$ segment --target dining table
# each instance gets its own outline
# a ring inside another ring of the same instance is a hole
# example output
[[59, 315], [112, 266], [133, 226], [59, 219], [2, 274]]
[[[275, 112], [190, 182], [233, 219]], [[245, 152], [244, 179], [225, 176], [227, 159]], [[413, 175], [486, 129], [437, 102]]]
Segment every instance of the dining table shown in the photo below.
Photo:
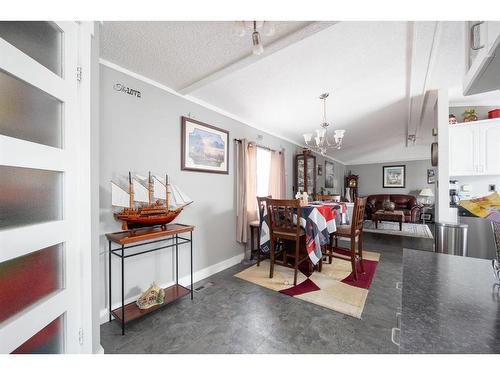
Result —
[[[300, 226], [305, 230], [305, 236], [306, 250], [313, 265], [315, 265], [322, 259], [322, 252], [321, 247], [328, 244], [330, 240], [330, 234], [337, 230], [337, 221], [341, 224], [346, 223], [346, 215], [347, 209], [345, 203], [339, 202], [330, 203], [328, 202], [313, 202], [300, 207]], [[271, 249], [270, 236], [270, 231], [267, 210], [263, 210], [260, 214], [260, 248], [263, 253], [269, 253]], [[293, 222], [296, 222], [296, 214]]]

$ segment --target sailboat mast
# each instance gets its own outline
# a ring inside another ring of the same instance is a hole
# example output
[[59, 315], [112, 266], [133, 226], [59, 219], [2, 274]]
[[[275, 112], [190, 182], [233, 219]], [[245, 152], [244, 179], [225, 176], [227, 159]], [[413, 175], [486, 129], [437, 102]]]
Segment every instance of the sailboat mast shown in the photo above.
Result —
[[148, 185], [148, 195], [149, 205], [151, 205], [152, 200], [153, 186], [152, 188], [151, 177], [151, 173], [149, 170]]
[[131, 176], [131, 172], [129, 170], [129, 208], [132, 209], [133, 207], [133, 192]]
[[168, 196], [169, 195], [168, 190], [168, 174], [166, 174], [165, 181], [166, 200], [166, 206], [167, 210], [169, 209], [169, 205]]

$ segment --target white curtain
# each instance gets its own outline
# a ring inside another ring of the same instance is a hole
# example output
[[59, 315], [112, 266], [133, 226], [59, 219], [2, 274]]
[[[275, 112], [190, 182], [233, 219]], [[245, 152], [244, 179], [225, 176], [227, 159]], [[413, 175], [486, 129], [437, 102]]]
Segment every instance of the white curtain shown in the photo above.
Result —
[[237, 212], [236, 238], [239, 243], [246, 243], [249, 236], [249, 222], [257, 218], [256, 191], [256, 149], [245, 139], [242, 140], [236, 144], [236, 154], [237, 160], [236, 164], [237, 168], [236, 172]]
[[285, 199], [286, 195], [285, 167], [284, 155], [284, 151], [283, 150], [279, 151], [271, 151], [271, 163], [269, 183], [269, 194], [275, 199]]

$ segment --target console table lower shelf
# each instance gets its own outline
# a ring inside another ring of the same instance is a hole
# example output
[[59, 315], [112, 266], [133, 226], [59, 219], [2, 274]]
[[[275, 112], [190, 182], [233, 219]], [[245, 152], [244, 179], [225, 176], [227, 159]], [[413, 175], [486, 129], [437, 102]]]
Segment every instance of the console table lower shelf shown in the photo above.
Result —
[[[109, 244], [109, 263], [108, 267], [109, 277], [109, 322], [113, 317], [121, 324], [123, 336], [125, 333], [125, 324], [160, 309], [172, 302], [189, 294], [193, 297], [193, 257], [192, 234], [195, 226], [180, 224], [169, 224], [164, 230], [160, 227], [143, 228], [132, 231], [128, 231], [111, 233], [106, 234]], [[171, 247], [175, 248], [176, 265], [175, 278], [175, 284], [164, 289], [165, 293], [165, 298], [162, 304], [153, 306], [148, 309], [139, 309], [135, 301], [125, 305], [124, 300], [124, 260], [127, 258]], [[121, 258], [121, 306], [113, 310], [111, 306], [111, 288], [112, 284], [111, 271], [111, 254]], [[190, 270], [191, 282], [190, 289], [179, 284], [178, 259], [178, 253], [179, 245], [190, 243]], [[126, 250], [152, 244], [160, 243], [169, 240], [174, 242], [167, 245], [161, 244], [156, 247], [145, 250], [127, 254], [124, 252]], [[112, 250], [112, 242], [121, 246]], [[184, 233], [189, 233], [189, 238], [180, 236]]]

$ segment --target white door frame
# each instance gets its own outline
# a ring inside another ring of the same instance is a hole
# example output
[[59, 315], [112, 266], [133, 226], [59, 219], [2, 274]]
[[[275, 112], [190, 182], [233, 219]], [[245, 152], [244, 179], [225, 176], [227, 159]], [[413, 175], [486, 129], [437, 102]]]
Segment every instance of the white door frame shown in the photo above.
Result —
[[79, 229], [86, 223], [82, 218], [82, 207], [90, 205], [90, 196], [85, 185], [80, 186], [81, 179], [86, 176], [82, 172], [81, 161], [91, 149], [89, 143], [81, 141], [82, 128], [90, 124], [81, 121], [83, 112], [80, 103], [81, 95], [76, 75], [79, 57], [91, 51], [81, 51], [79, 35], [82, 26], [75, 22], [54, 22], [63, 32], [63, 78], [57, 75], [0, 37], [0, 68], [15, 77], [49, 94], [64, 103], [63, 110], [63, 136], [62, 148], [51, 147], [2, 135], [0, 135], [0, 165], [40, 169], [63, 172], [63, 220], [31, 225], [10, 229], [0, 230], [0, 242], [2, 249], [0, 253], [0, 263], [55, 244], [64, 242], [64, 289], [57, 291], [38, 301], [0, 324], [0, 353], [10, 353], [55, 319], [64, 314], [64, 352], [69, 353], [81, 353], [80, 334], [82, 323], [82, 306], [89, 304], [88, 297], [81, 292], [83, 283], [88, 279], [87, 269], [82, 268], [81, 262], [88, 255], [82, 253], [82, 247], [86, 242], [86, 233]]

